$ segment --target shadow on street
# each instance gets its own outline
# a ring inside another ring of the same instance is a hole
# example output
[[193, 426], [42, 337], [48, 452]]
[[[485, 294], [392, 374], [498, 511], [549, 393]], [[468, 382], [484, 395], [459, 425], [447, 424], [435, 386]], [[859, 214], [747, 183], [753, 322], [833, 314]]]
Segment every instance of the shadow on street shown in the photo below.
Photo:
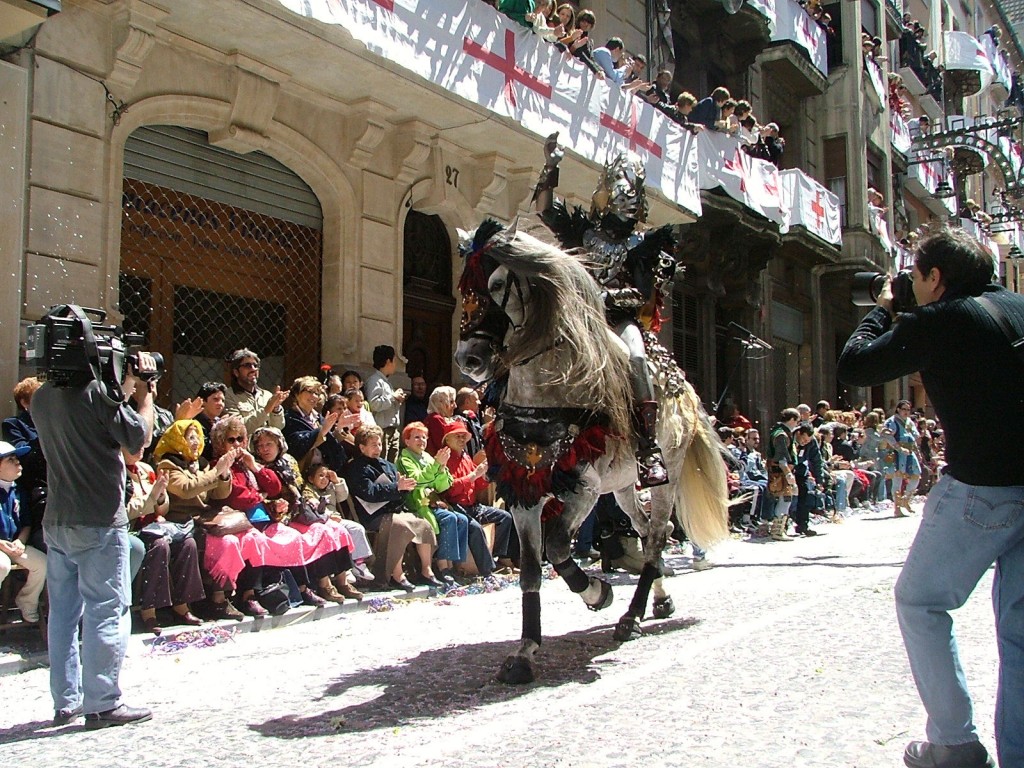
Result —
[[[528, 686], [506, 686], [493, 679], [501, 663], [519, 644], [506, 641], [469, 643], [427, 651], [409, 659], [388, 666], [353, 672], [335, 679], [318, 700], [329, 706], [332, 700], [349, 694], [372, 698], [305, 717], [289, 716], [274, 718], [248, 727], [264, 736], [286, 739], [393, 728], [422, 720], [426, 721], [517, 698], [536, 688], [549, 688], [571, 683], [591, 683], [601, 678], [601, 666], [615, 662], [594, 660], [621, 645], [612, 638], [613, 625], [607, 625], [546, 639], [535, 660], [538, 679]], [[659, 635], [687, 629], [700, 622], [691, 616], [644, 624], [644, 635]], [[383, 689], [378, 696], [372, 691], [359, 692], [360, 688]]]

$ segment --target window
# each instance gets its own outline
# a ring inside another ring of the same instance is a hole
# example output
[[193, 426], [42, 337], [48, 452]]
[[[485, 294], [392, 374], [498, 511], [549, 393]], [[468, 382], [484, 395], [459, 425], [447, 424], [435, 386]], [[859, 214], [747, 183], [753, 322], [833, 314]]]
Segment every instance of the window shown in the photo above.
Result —
[[840, 223], [844, 228], [847, 224], [847, 213], [846, 209], [847, 193], [846, 181], [848, 176], [847, 169], [846, 136], [839, 136], [825, 139], [823, 144], [824, 152], [824, 167], [826, 183], [830, 191], [839, 196], [840, 206]]
[[872, 0], [861, 0], [861, 18], [862, 30], [873, 37], [879, 36], [878, 7], [876, 3]]
[[823, 6], [824, 11], [831, 16], [831, 28], [835, 34], [826, 35], [827, 53], [827, 60], [829, 71], [845, 63], [843, 48], [842, 17], [842, 3], [834, 2]]

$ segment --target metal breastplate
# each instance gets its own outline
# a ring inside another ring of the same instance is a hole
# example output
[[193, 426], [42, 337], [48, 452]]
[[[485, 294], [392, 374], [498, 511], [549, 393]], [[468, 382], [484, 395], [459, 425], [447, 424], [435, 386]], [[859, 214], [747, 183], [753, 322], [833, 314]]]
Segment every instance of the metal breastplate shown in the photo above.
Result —
[[595, 279], [601, 286], [608, 287], [618, 278], [630, 249], [640, 243], [640, 237], [635, 234], [631, 235], [625, 240], [621, 242], [610, 241], [603, 236], [599, 230], [589, 229], [583, 234], [583, 245], [587, 252], [588, 267]]

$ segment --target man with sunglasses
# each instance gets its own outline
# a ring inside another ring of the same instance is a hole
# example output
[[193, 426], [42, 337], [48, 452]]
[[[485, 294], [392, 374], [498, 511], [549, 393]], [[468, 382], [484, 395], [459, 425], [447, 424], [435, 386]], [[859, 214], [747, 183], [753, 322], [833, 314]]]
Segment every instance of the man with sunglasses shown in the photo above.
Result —
[[283, 404], [288, 395], [287, 389], [283, 392], [279, 386], [272, 392], [259, 388], [260, 357], [250, 350], [245, 348], [233, 351], [229, 359], [232, 378], [231, 386], [225, 394], [223, 415], [239, 415], [245, 424], [248, 434], [253, 434], [259, 427], [272, 427], [283, 429], [285, 421]]
[[880, 291], [877, 302], [848, 341], [839, 361], [837, 377], [849, 386], [874, 386], [918, 371], [947, 436], [947, 470], [929, 495], [921, 522], [895, 588], [897, 616], [918, 691], [927, 714], [926, 741], [913, 741], [905, 748], [904, 763], [912, 768], [981, 768], [994, 765], [978, 735], [949, 612], [962, 606], [992, 564], [996, 564], [993, 593], [1000, 661], [995, 717], [995, 735], [1000, 766], [1024, 766], [1024, 573], [1024, 462], [1007, 460], [1005, 443], [991, 438], [992, 413], [1000, 414], [1002, 431], [1014, 435], [1024, 428], [1024, 361], [1009, 339], [1024, 334], [1024, 298], [993, 283], [993, 259], [976, 240], [960, 230], [945, 229], [921, 239], [916, 249], [911, 281], [917, 307], [896, 317], [890, 282]]

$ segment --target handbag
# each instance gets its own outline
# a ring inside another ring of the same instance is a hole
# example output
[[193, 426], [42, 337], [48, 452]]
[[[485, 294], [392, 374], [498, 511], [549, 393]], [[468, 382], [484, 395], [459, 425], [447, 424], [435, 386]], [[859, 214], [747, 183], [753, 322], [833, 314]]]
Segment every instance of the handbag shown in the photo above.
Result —
[[158, 522], [151, 522], [139, 530], [140, 537], [147, 543], [152, 543], [161, 538], [169, 539], [169, 544], [177, 544], [194, 536], [194, 521], [190, 519], [185, 522], [180, 523], [168, 521]]
[[291, 518], [291, 522], [297, 523], [303, 525], [311, 525], [326, 522], [329, 516], [326, 511], [327, 503], [327, 497], [321, 496], [318, 504], [315, 508], [311, 499], [303, 499], [299, 501], [297, 511]]
[[281, 615], [288, 611], [290, 607], [289, 594], [287, 586], [283, 580], [278, 580], [277, 582], [265, 586], [256, 592], [256, 598], [260, 605], [272, 615], [277, 616]]
[[208, 534], [216, 536], [225, 536], [243, 533], [253, 527], [244, 513], [224, 506], [210, 518], [201, 520], [204, 528]]

